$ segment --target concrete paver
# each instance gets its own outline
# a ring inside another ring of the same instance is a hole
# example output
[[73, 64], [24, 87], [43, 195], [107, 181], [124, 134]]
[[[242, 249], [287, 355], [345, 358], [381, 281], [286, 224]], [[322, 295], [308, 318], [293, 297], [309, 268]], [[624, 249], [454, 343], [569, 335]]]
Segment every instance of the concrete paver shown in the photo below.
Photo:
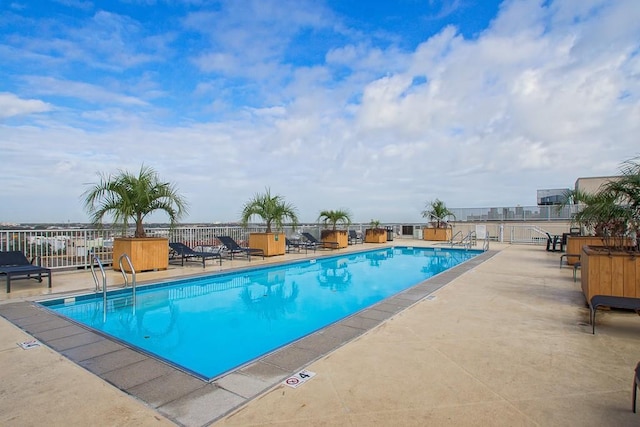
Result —
[[[207, 425], [222, 415], [215, 426], [321, 425], [336, 426], [402, 425], [583, 426], [640, 426], [640, 415], [631, 413], [631, 389], [633, 369], [640, 358], [640, 319], [633, 313], [615, 310], [600, 312], [595, 336], [591, 334], [584, 298], [570, 268], [558, 269], [558, 253], [549, 253], [539, 246], [491, 245], [501, 250], [496, 256], [457, 277], [424, 300], [415, 290], [391, 299], [351, 319], [353, 325], [334, 325], [312, 340], [300, 343], [293, 353], [252, 364], [219, 382], [208, 384], [186, 379], [173, 371], [142, 380], [134, 375], [122, 379], [133, 393], [155, 403], [157, 411], [45, 346], [23, 351], [16, 343], [34, 338], [2, 318], [0, 321], [0, 425], [11, 425], [85, 425]], [[109, 371], [109, 365], [147, 363], [134, 352], [100, 340], [62, 350], [84, 360], [80, 363], [104, 363], [91, 369]], [[267, 386], [285, 378], [295, 366], [298, 353], [320, 354], [346, 341], [350, 341], [306, 367], [318, 375], [296, 390], [282, 385]], [[86, 273], [54, 274], [54, 292], [92, 288]], [[21, 290], [17, 282], [10, 295], [0, 295], [0, 301], [13, 302], [49, 294], [45, 287]], [[202, 267], [179, 269], [147, 275], [150, 279], [202, 273]], [[41, 330], [54, 336], [75, 332], [63, 324]], [[228, 414], [228, 408], [242, 404], [245, 397], [267, 388], [266, 392]], [[41, 324], [33, 317], [14, 319], [18, 324]], [[346, 331], [378, 324], [363, 335]], [[438, 281], [448, 282], [441, 276], [426, 287], [434, 291]], [[379, 312], [386, 311], [393, 317], [385, 321]], [[118, 275], [112, 275], [108, 283], [118, 283]], [[206, 268], [213, 272], [220, 266]]]
[[296, 390], [281, 385], [219, 421], [216, 426], [257, 425], [424, 425], [496, 425], [631, 426], [640, 424], [640, 416], [630, 412], [632, 370], [640, 356], [640, 320], [633, 314], [615, 311], [602, 314], [615, 319], [615, 327], [603, 319], [594, 337], [588, 325], [588, 310], [578, 284], [573, 283], [571, 269], [558, 270], [557, 254], [550, 254], [539, 247], [513, 246], [434, 293], [434, 299], [425, 299], [348, 344], [307, 367], [318, 375]]
[[108, 384], [99, 378], [85, 371], [77, 365], [45, 346], [22, 350], [17, 343], [34, 339], [3, 319], [0, 323], [0, 400], [0, 426], [22, 426], [37, 425], [60, 426], [100, 425], [121, 426], [167, 426], [174, 425], [169, 420]]

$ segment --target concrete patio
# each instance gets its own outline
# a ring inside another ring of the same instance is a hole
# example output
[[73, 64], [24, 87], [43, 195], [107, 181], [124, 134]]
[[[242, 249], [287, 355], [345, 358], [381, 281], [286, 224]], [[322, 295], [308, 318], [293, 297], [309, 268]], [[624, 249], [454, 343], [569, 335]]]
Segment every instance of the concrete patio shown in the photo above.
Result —
[[[127, 377], [94, 362], [100, 358], [134, 350], [113, 347], [113, 341], [89, 336], [66, 325], [35, 321], [43, 314], [25, 302], [43, 299], [48, 290], [34, 282], [16, 281], [10, 295], [0, 294], [0, 313], [21, 325], [22, 329], [0, 318], [0, 425], [210, 425], [238, 426], [243, 425], [447, 425], [640, 426], [640, 414], [631, 413], [632, 372], [640, 357], [640, 320], [635, 313], [614, 310], [598, 313], [596, 335], [591, 334], [584, 298], [570, 268], [558, 268], [559, 254], [546, 252], [542, 246], [491, 245], [496, 254], [482, 263], [438, 279], [414, 292], [389, 311], [385, 319], [368, 322], [375, 315], [363, 316], [363, 330], [343, 338], [346, 344], [317, 358], [310, 347], [310, 362], [298, 365], [291, 358], [288, 372], [281, 361], [263, 361], [262, 370], [237, 372], [232, 377], [208, 383], [180, 377], [179, 372], [133, 355], [125, 359], [122, 373], [129, 372]], [[88, 272], [54, 273], [53, 292], [58, 293], [92, 289], [93, 285]], [[201, 273], [203, 268], [192, 266], [145, 274], [144, 281]], [[295, 390], [282, 384], [282, 379], [304, 367], [317, 375]], [[29, 328], [47, 336], [46, 345], [23, 351], [16, 343], [33, 339]], [[136, 365], [156, 374], [155, 378], [137, 378], [128, 367]], [[224, 262], [223, 269], [246, 266], [246, 261]], [[109, 285], [121, 283], [121, 277], [110, 271]], [[396, 245], [420, 245], [421, 241], [401, 240]], [[361, 250], [373, 246], [358, 245], [347, 250]], [[73, 345], [63, 335], [80, 340]], [[289, 259], [305, 257], [297, 254], [283, 257]], [[251, 260], [251, 265], [260, 265], [263, 260]], [[220, 267], [212, 265], [206, 271], [217, 271]]]

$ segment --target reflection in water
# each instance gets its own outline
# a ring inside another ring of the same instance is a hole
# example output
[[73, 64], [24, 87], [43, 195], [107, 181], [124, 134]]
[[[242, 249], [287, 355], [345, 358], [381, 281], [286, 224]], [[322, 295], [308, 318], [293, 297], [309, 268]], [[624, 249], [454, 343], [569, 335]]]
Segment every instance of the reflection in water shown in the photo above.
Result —
[[377, 252], [366, 254], [366, 258], [368, 259], [371, 266], [376, 266], [376, 267], [380, 266], [380, 262], [389, 258], [393, 255], [391, 252], [387, 251], [380, 251], [382, 252]]
[[289, 312], [299, 293], [299, 289], [295, 281], [288, 286], [285, 282], [285, 270], [271, 270], [255, 277], [254, 284], [244, 287], [240, 296], [246, 307], [251, 311], [255, 312], [262, 318], [268, 320], [276, 320]]
[[321, 286], [329, 289], [332, 291], [344, 291], [350, 286], [352, 277], [348, 269], [348, 264], [346, 259], [337, 259], [323, 262], [321, 271], [318, 276], [318, 280]]
[[178, 306], [170, 298], [138, 298], [135, 313], [133, 309], [131, 296], [117, 297], [109, 301], [109, 310], [107, 316], [107, 322], [117, 322], [119, 330], [125, 335], [139, 339], [155, 341], [156, 345], [165, 349], [172, 349], [177, 347], [181, 344], [180, 334], [176, 327], [179, 314]]
[[421, 270], [425, 273], [431, 273], [434, 275], [446, 270], [462, 262], [466, 259], [466, 254], [462, 252], [447, 252], [444, 251], [440, 252], [436, 252], [427, 258], [428, 262]]

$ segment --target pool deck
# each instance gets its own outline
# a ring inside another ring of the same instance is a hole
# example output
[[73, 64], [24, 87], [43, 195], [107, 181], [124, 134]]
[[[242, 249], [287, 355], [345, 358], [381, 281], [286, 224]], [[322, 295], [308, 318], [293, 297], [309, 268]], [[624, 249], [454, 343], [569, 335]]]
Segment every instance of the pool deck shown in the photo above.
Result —
[[[53, 293], [34, 281], [14, 281], [11, 294], [0, 295], [0, 425], [88, 425], [181, 425], [188, 426], [301, 425], [493, 425], [640, 426], [640, 414], [631, 413], [633, 370], [640, 357], [640, 320], [636, 314], [617, 310], [599, 312], [595, 336], [591, 334], [584, 298], [570, 268], [558, 268], [560, 255], [538, 246], [492, 244], [490, 252], [390, 299], [212, 382], [205, 382], [36, 307], [30, 301], [93, 289], [89, 272], [53, 273]], [[138, 282], [202, 274], [203, 268], [195, 263], [184, 267], [173, 266], [167, 271], [138, 274]], [[223, 270], [310, 257], [314, 254], [289, 254], [277, 258], [224, 261]], [[296, 389], [281, 384], [285, 378], [303, 368], [317, 375]], [[25, 351], [16, 344], [36, 338], [45, 344]], [[121, 275], [108, 270], [108, 283], [115, 288], [123, 284]], [[422, 241], [396, 240], [395, 245], [426, 245]], [[340, 252], [380, 247], [361, 243]], [[205, 272], [220, 271], [220, 265], [209, 264]], [[324, 250], [314, 256], [333, 254]]]

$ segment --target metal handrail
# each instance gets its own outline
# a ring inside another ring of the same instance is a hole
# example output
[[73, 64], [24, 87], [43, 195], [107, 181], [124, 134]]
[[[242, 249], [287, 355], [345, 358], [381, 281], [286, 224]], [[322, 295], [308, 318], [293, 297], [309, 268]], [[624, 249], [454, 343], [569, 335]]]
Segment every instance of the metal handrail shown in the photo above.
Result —
[[[102, 290], [106, 289], [106, 285], [107, 281], [105, 271], [101, 261], [97, 255], [93, 252], [91, 252], [92, 259], [97, 263], [100, 269], [102, 275], [103, 281]], [[90, 265], [91, 272], [94, 280], [95, 286], [95, 292], [97, 293], [100, 287], [97, 276], [95, 271], [94, 262], [91, 262]]]
[[124, 279], [124, 287], [126, 288], [128, 284], [128, 278], [125, 270], [123, 264], [123, 260], [126, 260], [128, 264], [131, 271], [132, 279], [132, 304], [133, 314], [135, 314], [136, 308], [136, 273], [131, 261], [130, 257], [124, 252], [119, 259], [119, 267]]
[[476, 232], [472, 230], [472, 231], [469, 232], [466, 238], [467, 240], [467, 248], [469, 249], [472, 247], [470, 246], [475, 246], [477, 242], [477, 236]]
[[[102, 274], [103, 282], [102, 286], [103, 300], [103, 322], [106, 322], [107, 304], [107, 284], [106, 273], [102, 264], [99, 258], [96, 254], [92, 252], [93, 260], [97, 262]], [[97, 276], [95, 272], [94, 264], [92, 261], [90, 267], [95, 284], [95, 292], [98, 293], [99, 284]]]
[[545, 230], [537, 226], [534, 226], [530, 228], [537, 233], [546, 237], [549, 233]]
[[[454, 239], [455, 241], [456, 236], [461, 235], [463, 235], [463, 233], [460, 229], [460, 231], [456, 232], [451, 238], [449, 242], [451, 244], [452, 248], [455, 244]], [[462, 242], [464, 238], [464, 237], [459, 241]]]

